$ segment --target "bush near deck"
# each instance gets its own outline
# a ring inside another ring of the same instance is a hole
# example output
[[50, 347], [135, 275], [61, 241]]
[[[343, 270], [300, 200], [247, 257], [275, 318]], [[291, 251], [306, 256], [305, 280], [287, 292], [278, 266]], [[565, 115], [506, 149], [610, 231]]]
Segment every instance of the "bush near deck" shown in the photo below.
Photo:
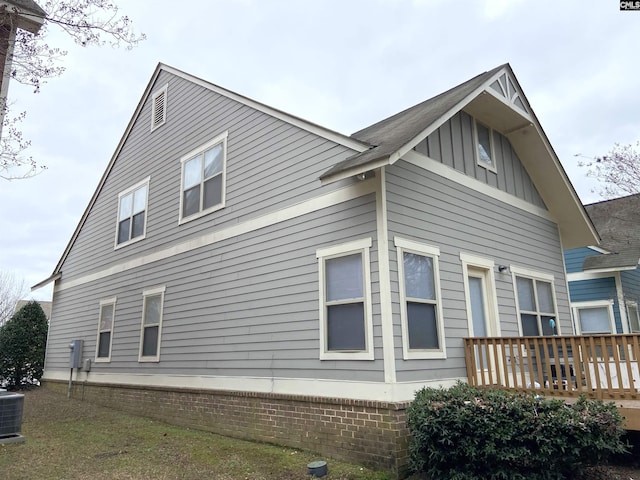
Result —
[[461, 383], [447, 390], [426, 388], [419, 391], [407, 411], [408, 423], [412, 437], [410, 445], [410, 467], [417, 472], [426, 472], [433, 478], [462, 479], [466, 480], [481, 479], [538, 480], [574, 478], [585, 466], [603, 464], [612, 454], [624, 452], [622, 417], [613, 405], [581, 397], [575, 404], [567, 404], [560, 400], [545, 399], [535, 395], [509, 392], [497, 389], [479, 389]]

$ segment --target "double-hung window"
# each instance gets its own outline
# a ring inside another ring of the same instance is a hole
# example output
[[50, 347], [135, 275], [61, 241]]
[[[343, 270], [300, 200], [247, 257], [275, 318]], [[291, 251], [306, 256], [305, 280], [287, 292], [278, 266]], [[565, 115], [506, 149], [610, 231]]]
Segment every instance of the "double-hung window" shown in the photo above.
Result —
[[113, 336], [115, 312], [116, 297], [111, 298], [100, 301], [100, 305], [98, 326], [98, 331], [96, 345], [96, 362], [109, 362], [111, 358], [111, 353]]
[[445, 358], [446, 354], [440, 292], [438, 267], [439, 248], [396, 237], [394, 241], [397, 248], [398, 270], [400, 285], [402, 331], [403, 343], [403, 354], [405, 359], [418, 358]]
[[636, 302], [627, 302], [626, 304], [630, 330], [631, 333], [640, 333], [640, 319], [638, 305]]
[[559, 328], [554, 289], [553, 276], [535, 272], [531, 272], [512, 267], [512, 273], [514, 274], [517, 294], [517, 302], [520, 321], [520, 329], [523, 336], [555, 335], [559, 333]]
[[159, 361], [160, 355], [160, 350], [161, 332], [163, 312], [163, 304], [165, 287], [157, 287], [159, 288], [150, 289], [143, 292], [143, 312], [140, 338], [139, 361], [146, 361], [155, 362]]
[[149, 178], [148, 178], [119, 194], [118, 201], [118, 220], [116, 238], [116, 248], [145, 238], [148, 196]]
[[225, 202], [226, 158], [226, 147], [227, 131], [213, 140], [186, 155], [181, 159], [182, 167], [181, 201], [180, 222], [196, 218], [224, 207]]
[[328, 248], [320, 249], [316, 252], [319, 264], [320, 304], [320, 359], [347, 359], [370, 360], [374, 359], [371, 304], [369, 254], [372, 239], [368, 238]]

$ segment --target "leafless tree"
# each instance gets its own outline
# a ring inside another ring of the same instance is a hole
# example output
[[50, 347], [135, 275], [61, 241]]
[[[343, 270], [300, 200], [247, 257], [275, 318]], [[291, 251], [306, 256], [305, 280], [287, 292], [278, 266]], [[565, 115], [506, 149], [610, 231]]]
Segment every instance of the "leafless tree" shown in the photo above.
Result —
[[623, 145], [615, 144], [611, 151], [605, 155], [584, 161], [577, 162], [579, 166], [587, 168], [587, 176], [593, 177], [603, 185], [594, 191], [599, 194], [604, 198], [616, 198], [625, 195], [629, 195], [640, 193], [640, 141], [635, 144]]
[[[0, 55], [9, 53], [11, 60], [11, 69], [6, 77], [23, 84], [32, 86], [36, 94], [48, 79], [62, 75], [65, 69], [61, 62], [67, 52], [47, 42], [47, 37], [51, 28], [60, 28], [73, 39], [75, 43], [83, 47], [108, 45], [130, 49], [146, 38], [144, 34], [135, 33], [130, 18], [119, 13], [118, 5], [108, 0], [48, 0], [39, 4], [47, 14], [37, 35], [21, 29], [16, 31], [15, 40]], [[25, 154], [30, 142], [23, 138], [20, 126], [26, 112], [12, 114], [9, 101], [0, 97], [0, 106], [4, 111], [0, 144], [0, 178], [8, 180], [33, 176], [44, 167]], [[18, 7], [4, 5], [0, 7], [0, 25], [7, 25]]]
[[27, 294], [27, 290], [24, 281], [19, 280], [13, 272], [4, 271], [0, 271], [0, 326], [2, 326], [14, 313], [17, 302]]

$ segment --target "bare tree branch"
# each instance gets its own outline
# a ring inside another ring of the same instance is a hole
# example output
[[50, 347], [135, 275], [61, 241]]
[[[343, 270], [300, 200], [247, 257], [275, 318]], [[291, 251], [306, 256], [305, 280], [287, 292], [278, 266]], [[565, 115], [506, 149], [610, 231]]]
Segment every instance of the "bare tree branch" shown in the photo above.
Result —
[[[587, 161], [579, 161], [577, 165], [587, 168], [587, 176], [594, 178], [603, 184], [597, 189], [593, 189], [594, 193], [598, 193], [604, 198], [614, 198], [626, 195], [640, 193], [640, 141], [635, 144], [624, 145], [616, 144], [608, 154], [590, 159]], [[582, 156], [578, 154], [575, 156]]]
[[17, 302], [27, 293], [24, 281], [19, 281], [13, 273], [5, 271], [0, 271], [0, 326], [2, 326], [14, 313]]

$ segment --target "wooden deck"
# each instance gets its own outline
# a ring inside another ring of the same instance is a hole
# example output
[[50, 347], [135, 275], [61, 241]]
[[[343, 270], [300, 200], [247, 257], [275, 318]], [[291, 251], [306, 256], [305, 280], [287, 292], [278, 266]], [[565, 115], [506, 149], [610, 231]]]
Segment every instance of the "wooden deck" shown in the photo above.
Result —
[[465, 357], [469, 384], [476, 386], [531, 392], [572, 401], [581, 396], [615, 402], [625, 419], [625, 427], [629, 430], [640, 430], [640, 333], [619, 335], [596, 335], [572, 336], [465, 338]]

